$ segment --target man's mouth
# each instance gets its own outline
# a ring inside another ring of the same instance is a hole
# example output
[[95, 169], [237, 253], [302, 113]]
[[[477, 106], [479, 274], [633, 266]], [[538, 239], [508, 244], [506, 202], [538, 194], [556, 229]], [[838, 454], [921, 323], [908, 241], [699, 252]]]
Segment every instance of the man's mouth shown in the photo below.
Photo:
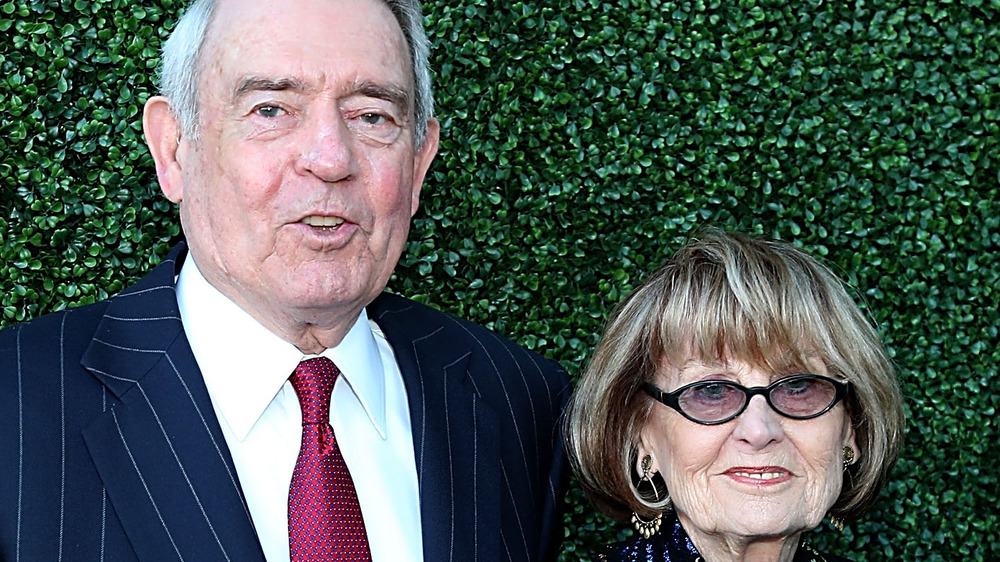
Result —
[[314, 216], [308, 216], [302, 219], [302, 222], [310, 226], [316, 227], [335, 228], [339, 226], [345, 222], [343, 218], [337, 217], [312, 215]]

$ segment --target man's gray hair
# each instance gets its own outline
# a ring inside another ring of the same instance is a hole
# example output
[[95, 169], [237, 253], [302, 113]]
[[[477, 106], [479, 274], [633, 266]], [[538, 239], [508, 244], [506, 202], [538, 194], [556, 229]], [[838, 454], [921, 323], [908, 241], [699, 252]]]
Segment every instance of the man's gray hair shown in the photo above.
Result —
[[[198, 85], [202, 64], [202, 52], [209, 27], [218, 0], [195, 0], [177, 23], [174, 30], [164, 44], [159, 82], [160, 93], [168, 99], [172, 110], [179, 121], [184, 135], [191, 138], [197, 138], [199, 125]], [[429, 66], [429, 43], [424, 27], [419, 0], [381, 0], [389, 7], [401, 28], [409, 50], [415, 91], [414, 106], [414, 127], [415, 145], [419, 150], [425, 138], [428, 120], [433, 117], [433, 102]]]

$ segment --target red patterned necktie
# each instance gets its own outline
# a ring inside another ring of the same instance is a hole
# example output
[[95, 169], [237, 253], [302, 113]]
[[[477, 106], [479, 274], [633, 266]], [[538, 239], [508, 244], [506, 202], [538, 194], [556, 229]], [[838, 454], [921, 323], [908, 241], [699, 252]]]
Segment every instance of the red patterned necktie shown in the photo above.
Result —
[[299, 399], [302, 411], [302, 442], [289, 490], [288, 520], [291, 562], [356, 561], [371, 561], [371, 556], [363, 519], [355, 487], [329, 422], [332, 389], [340, 371], [329, 358], [319, 357], [302, 361], [289, 379]]

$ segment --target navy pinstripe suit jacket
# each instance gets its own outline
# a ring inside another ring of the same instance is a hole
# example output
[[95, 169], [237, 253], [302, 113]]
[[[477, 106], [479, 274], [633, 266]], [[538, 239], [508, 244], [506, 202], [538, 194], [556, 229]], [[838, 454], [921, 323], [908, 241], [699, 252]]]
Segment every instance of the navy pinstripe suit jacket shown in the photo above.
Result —
[[[141, 282], [106, 301], [53, 314], [0, 331], [0, 561], [260, 561], [263, 557], [233, 464], [181, 323], [174, 290], [174, 277], [186, 252], [183, 243]], [[553, 362], [543, 359], [478, 326], [393, 295], [383, 294], [368, 307], [368, 314], [380, 325], [397, 356], [408, 393], [418, 474], [425, 561], [553, 560], [557, 547], [564, 458], [556, 426], [569, 391], [565, 373]]]

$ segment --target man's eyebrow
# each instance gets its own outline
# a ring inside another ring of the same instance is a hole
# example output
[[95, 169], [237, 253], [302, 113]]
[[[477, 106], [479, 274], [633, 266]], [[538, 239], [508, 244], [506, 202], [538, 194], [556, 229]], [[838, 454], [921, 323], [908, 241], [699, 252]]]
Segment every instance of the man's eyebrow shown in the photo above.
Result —
[[302, 80], [293, 77], [273, 78], [257, 76], [246, 76], [239, 80], [234, 90], [233, 95], [233, 100], [238, 99], [248, 93], [256, 91], [283, 91], [290, 90], [300, 92], [306, 90], [306, 86]]
[[[304, 81], [295, 77], [287, 77], [275, 78], [250, 75], [244, 77], [238, 81], [233, 93], [233, 99], [237, 100], [248, 93], [258, 91], [285, 91], [304, 92], [309, 89]], [[355, 85], [354, 92], [359, 95], [384, 100], [396, 105], [405, 111], [409, 109], [411, 97], [410, 93], [404, 88], [391, 85], [385, 85], [372, 82], [362, 82]]]
[[357, 85], [356, 92], [361, 95], [387, 101], [396, 105], [405, 111], [409, 110], [410, 104], [410, 95], [405, 89], [398, 87], [385, 85], [369, 82], [363, 82]]

